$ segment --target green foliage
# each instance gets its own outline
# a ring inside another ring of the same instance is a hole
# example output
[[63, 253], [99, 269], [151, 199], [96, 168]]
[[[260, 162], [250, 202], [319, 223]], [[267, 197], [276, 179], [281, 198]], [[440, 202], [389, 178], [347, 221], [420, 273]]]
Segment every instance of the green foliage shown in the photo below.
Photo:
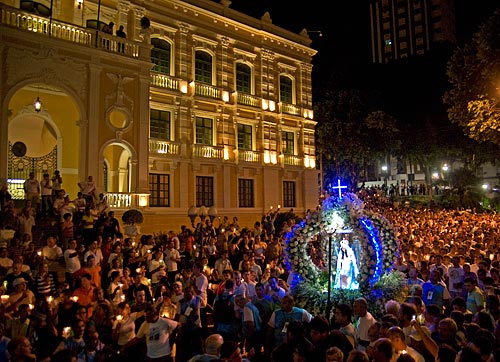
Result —
[[500, 8], [487, 21], [482, 24], [469, 43], [455, 51], [448, 64], [447, 73], [448, 79], [452, 86], [444, 95], [444, 101], [448, 108], [448, 116], [451, 121], [460, 125], [471, 138], [480, 141], [490, 141], [496, 144], [500, 144], [500, 135], [497, 130], [500, 119], [500, 111], [499, 106], [500, 96], [498, 89], [500, 85], [500, 36], [498, 32], [500, 25]]
[[[360, 297], [364, 297], [368, 303], [368, 310], [377, 318], [381, 317], [384, 313], [384, 307], [386, 302], [390, 300], [395, 300], [399, 302], [403, 302], [407, 294], [407, 283], [405, 274], [398, 271], [392, 271], [381, 276], [371, 289], [348, 290], [342, 289], [331, 289], [331, 304], [330, 319], [333, 315], [336, 305], [344, 303], [352, 306], [354, 300]], [[326, 315], [328, 306], [327, 301], [328, 297], [327, 290], [325, 286], [328, 279], [327, 273], [323, 272], [316, 280], [310, 280], [301, 282], [297, 287], [293, 289], [293, 295], [297, 306], [305, 309], [314, 315]]]
[[123, 223], [127, 225], [142, 224], [144, 220], [143, 214], [138, 210], [134, 209], [130, 209], [132, 210], [128, 210], [122, 215], [122, 219]]
[[372, 99], [377, 98], [372, 94], [361, 90], [339, 89], [333, 84], [322, 100], [315, 105], [315, 117], [318, 122], [316, 129], [316, 142], [318, 153], [322, 154], [322, 159], [325, 181], [325, 185], [334, 183], [338, 178], [350, 181], [352, 185], [357, 185], [358, 179], [366, 179], [369, 171], [380, 159], [399, 147], [396, 124], [395, 119], [388, 114], [380, 110], [376, 104], [372, 104]]

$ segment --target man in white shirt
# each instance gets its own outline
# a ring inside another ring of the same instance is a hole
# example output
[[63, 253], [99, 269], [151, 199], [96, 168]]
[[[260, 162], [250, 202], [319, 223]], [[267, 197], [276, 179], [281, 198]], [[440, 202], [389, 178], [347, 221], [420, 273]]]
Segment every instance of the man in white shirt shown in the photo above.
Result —
[[148, 268], [149, 272], [151, 276], [151, 282], [154, 291], [160, 281], [162, 277], [166, 276], [165, 270], [165, 266], [161, 249], [154, 250], [153, 258], [149, 261]]
[[48, 216], [52, 211], [52, 182], [48, 173], [44, 173], [43, 175], [43, 179], [40, 183], [41, 194], [42, 200], [42, 216]]
[[60, 269], [59, 262], [63, 255], [62, 249], [56, 244], [56, 239], [52, 236], [47, 237], [47, 245], [42, 248], [42, 256], [45, 261], [47, 261], [49, 268], [49, 272], [53, 273], [57, 273]]
[[98, 241], [94, 241], [89, 244], [89, 249], [85, 252], [84, 256], [84, 260], [87, 260], [88, 255], [93, 255], [95, 258], [95, 264], [97, 265], [101, 265], [103, 259], [103, 255], [101, 249], [98, 248]]
[[216, 260], [214, 268], [218, 271], [219, 275], [222, 275], [224, 270], [233, 270], [230, 260], [228, 258], [228, 253], [227, 251], [223, 251], [220, 258]]
[[201, 308], [205, 308], [207, 304], [207, 294], [208, 280], [206, 276], [202, 273], [203, 267], [200, 263], [195, 263], [195, 264], [193, 268], [193, 276], [195, 280], [194, 282], [196, 290], [197, 295], [199, 295], [201, 299]]
[[72, 290], [75, 285], [74, 273], [81, 269], [81, 265], [78, 253], [76, 249], [77, 247], [77, 243], [75, 239], [68, 241], [68, 249], [65, 250], [63, 254], [64, 256], [66, 270], [65, 271], [65, 275], [66, 281]]
[[38, 210], [40, 203], [40, 185], [39, 181], [35, 178], [35, 174], [34, 172], [30, 172], [29, 177], [24, 183], [24, 188], [26, 196], [26, 200], [30, 200], [31, 201], [33, 206]]
[[166, 264], [169, 282], [172, 284], [175, 282], [176, 275], [178, 274], [178, 265], [177, 263], [181, 261], [180, 253], [175, 247], [175, 241], [172, 239], [170, 239], [167, 245], [167, 249], [165, 251], [165, 257], [164, 257]]
[[368, 330], [376, 321], [375, 319], [367, 309], [368, 305], [365, 298], [359, 298], [354, 301], [353, 305], [353, 309], [354, 313], [358, 318], [355, 324], [359, 337], [357, 349], [361, 351], [365, 351], [370, 342], [368, 334]]
[[148, 362], [162, 362], [170, 360], [171, 348], [170, 338], [175, 334], [179, 323], [171, 319], [163, 318], [159, 318], [159, 313], [155, 306], [151, 305], [148, 305], [145, 310], [145, 322], [143, 322], [135, 338], [124, 345], [121, 350], [127, 349], [128, 347], [137, 343], [141, 340], [145, 340], [147, 347], [147, 358]]
[[248, 298], [248, 287], [246, 282], [242, 279], [242, 275], [240, 271], [234, 271], [233, 277], [234, 279], [234, 295], [241, 295], [246, 298], [247, 296]]
[[406, 344], [405, 339], [405, 335], [403, 331], [400, 327], [394, 326], [389, 328], [387, 332], [387, 338], [389, 338], [393, 345], [394, 349], [394, 353], [393, 360], [397, 360], [400, 354], [409, 354], [417, 362], [425, 362], [424, 357], [417, 351], [411, 347]]

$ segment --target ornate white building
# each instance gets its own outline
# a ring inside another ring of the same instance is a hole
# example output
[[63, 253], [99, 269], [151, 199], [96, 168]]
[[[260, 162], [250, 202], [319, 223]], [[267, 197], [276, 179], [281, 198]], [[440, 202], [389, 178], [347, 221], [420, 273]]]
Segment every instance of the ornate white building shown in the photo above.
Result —
[[[188, 223], [187, 214], [191, 206], [205, 206], [213, 215], [239, 216], [241, 225], [251, 225], [272, 207], [292, 208], [299, 216], [317, 205], [319, 194], [319, 172], [316, 168], [311, 78], [313, 50], [306, 30], [296, 34], [275, 26], [267, 13], [259, 20], [230, 9], [230, 1], [181, 0], [0, 0], [0, 92], [1, 96], [0, 135], [0, 178], [5, 179], [16, 198], [24, 198], [21, 184], [32, 169], [41, 180], [43, 174], [60, 170], [63, 177], [63, 187], [74, 199], [78, 190], [77, 183], [92, 175], [100, 192], [105, 193], [110, 205], [119, 212], [128, 208], [141, 208], [145, 216], [143, 231], [177, 230], [179, 225]], [[111, 21], [115, 24], [112, 35], [101, 30]], [[127, 38], [117, 37], [115, 32], [122, 24]], [[35, 110], [34, 102], [37, 98], [42, 106]]]

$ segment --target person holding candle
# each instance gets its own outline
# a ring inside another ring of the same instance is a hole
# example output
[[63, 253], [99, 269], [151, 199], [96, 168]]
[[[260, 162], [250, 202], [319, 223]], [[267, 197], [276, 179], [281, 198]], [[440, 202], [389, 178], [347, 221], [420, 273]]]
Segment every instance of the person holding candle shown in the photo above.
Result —
[[73, 293], [73, 297], [76, 297], [79, 305], [87, 306], [90, 316], [92, 313], [92, 307], [94, 295], [93, 292], [94, 288], [91, 283], [92, 278], [90, 274], [86, 273], [81, 276], [81, 286], [75, 289]]
[[129, 342], [136, 336], [135, 329], [135, 321], [144, 315], [144, 311], [135, 312], [131, 313], [130, 305], [126, 302], [120, 302], [117, 307], [116, 311], [117, 315], [113, 327], [113, 339], [117, 345], [118, 349], [123, 350], [124, 358], [133, 354], [136, 350], [131, 348], [129, 349], [123, 349], [124, 346]]
[[44, 262], [40, 263], [39, 266], [38, 274], [35, 279], [35, 288], [37, 296], [44, 298], [54, 294], [56, 290], [56, 286], [55, 281], [53, 275], [49, 271], [49, 267], [48, 263], [44, 261]]
[[14, 292], [11, 293], [8, 301], [7, 312], [17, 312], [20, 305], [23, 304], [28, 304], [34, 305], [35, 301], [35, 296], [33, 292], [27, 288], [26, 281], [24, 278], [20, 277], [14, 280], [13, 283], [14, 288]]

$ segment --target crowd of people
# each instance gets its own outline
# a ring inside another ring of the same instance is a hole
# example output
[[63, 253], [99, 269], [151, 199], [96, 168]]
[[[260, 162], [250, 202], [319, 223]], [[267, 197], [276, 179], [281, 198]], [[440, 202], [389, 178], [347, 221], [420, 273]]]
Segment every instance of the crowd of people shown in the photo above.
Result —
[[[2, 212], [10, 215], [9, 226], [13, 234], [3, 234], [4, 245], [0, 245], [1, 302], [0, 307], [0, 361], [149, 361], [274, 361], [278, 362], [331, 361], [415, 362], [454, 361], [500, 361], [500, 342], [497, 325], [500, 318], [500, 299], [497, 214], [471, 211], [392, 207], [366, 192], [359, 193], [369, 207], [374, 208], [394, 223], [401, 250], [394, 267], [407, 275], [408, 291], [406, 300], [388, 302], [382, 311], [369, 310], [366, 299], [358, 298], [351, 304], [334, 302], [334, 316], [330, 319], [298, 307], [287, 282], [289, 273], [284, 264], [285, 234], [294, 228], [295, 218], [277, 223], [278, 210], [271, 210], [249, 227], [240, 226], [237, 218], [224, 217], [217, 228], [207, 219], [191, 228], [184, 225], [165, 234], [130, 237], [123, 234], [118, 220], [95, 190], [91, 176], [80, 184], [81, 192], [74, 201], [67, 198], [62, 187], [62, 177], [51, 182], [47, 174], [45, 185], [60, 188], [44, 194], [27, 180], [25, 206], [19, 211], [7, 197], [2, 197]], [[41, 240], [33, 240], [25, 218], [35, 221], [50, 219], [59, 226], [56, 233], [45, 233]]]

